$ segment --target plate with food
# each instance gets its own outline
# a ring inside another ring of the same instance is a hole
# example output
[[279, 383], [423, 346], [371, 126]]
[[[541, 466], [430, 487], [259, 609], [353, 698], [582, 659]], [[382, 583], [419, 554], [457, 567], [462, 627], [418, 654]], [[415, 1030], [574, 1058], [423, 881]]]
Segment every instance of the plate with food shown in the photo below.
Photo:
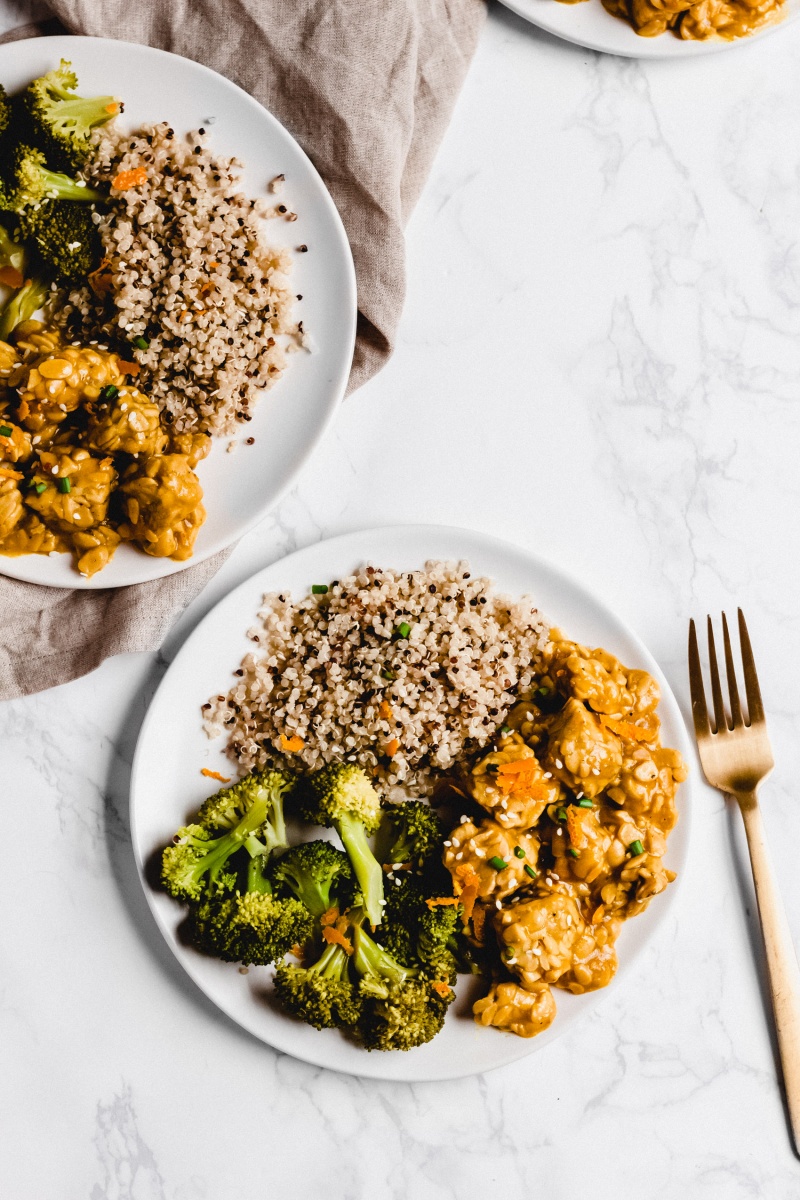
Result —
[[231, 82], [195, 62], [150, 47], [94, 38], [52, 36], [0, 46], [0, 523], [0, 573], [42, 584], [69, 587], [117, 587], [169, 575], [230, 545], [265, 515], [293, 480], [332, 418], [346, 386], [355, 339], [356, 289], [352, 257], [341, 220], [320, 176], [294, 139], [262, 106]]
[[[686, 856], [689, 831], [686, 733], [678, 706], [655, 661], [633, 633], [584, 587], [533, 554], [482, 534], [442, 527], [412, 526], [367, 530], [318, 543], [260, 571], [219, 603], [190, 636], [167, 671], [143, 724], [133, 764], [131, 790], [133, 848], [148, 903], [168, 945], [194, 982], [222, 1011], [265, 1043], [308, 1062], [358, 1075], [405, 1080], [447, 1079], [490, 1069], [530, 1054], [592, 1011], [604, 989], [625, 975], [671, 909]], [[634, 975], [628, 1002], [636, 1004]]]
[[502, 0], [506, 6], [535, 25], [564, 40], [602, 52], [633, 58], [682, 58], [713, 53], [751, 42], [788, 25], [800, 15], [800, 0], [668, 0], [664, 3], [652, 0]]

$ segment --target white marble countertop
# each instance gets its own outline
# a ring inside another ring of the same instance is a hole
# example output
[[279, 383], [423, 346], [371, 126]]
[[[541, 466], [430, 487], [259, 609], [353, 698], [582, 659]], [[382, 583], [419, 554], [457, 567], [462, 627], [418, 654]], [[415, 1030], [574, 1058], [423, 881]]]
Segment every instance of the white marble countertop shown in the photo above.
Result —
[[[751, 624], [778, 766], [764, 794], [765, 822], [795, 938], [800, 943], [798, 692], [800, 621], [797, 521], [800, 444], [800, 25], [756, 44], [685, 64], [615, 60], [554, 41], [495, 7], [408, 237], [409, 292], [397, 353], [383, 374], [345, 403], [334, 429], [276, 513], [245, 540], [157, 655], [117, 657], [85, 680], [0, 708], [4, 821], [12, 845], [0, 877], [0, 1041], [0, 1190], [12, 1200], [230, 1200], [243, 1196], [448, 1200], [481, 1190], [508, 1199], [595, 1200], [789, 1200], [800, 1195], [800, 1165], [790, 1153], [758, 966], [758, 936], [738, 817], [698, 782], [692, 848], [681, 904], [626, 983], [575, 1031], [511, 1068], [451, 1084], [397, 1085], [337, 1076], [278, 1055], [220, 1017], [174, 963], [146, 907], [133, 866], [127, 812], [129, 765], [143, 711], [168, 661], [190, 628], [230, 587], [287, 551], [340, 531], [371, 524], [416, 521], [468, 524], [528, 546], [571, 569], [634, 626], [656, 655], [686, 705], [686, 618], [742, 604]], [[2, 0], [0, 28], [19, 22], [21, 9]]]

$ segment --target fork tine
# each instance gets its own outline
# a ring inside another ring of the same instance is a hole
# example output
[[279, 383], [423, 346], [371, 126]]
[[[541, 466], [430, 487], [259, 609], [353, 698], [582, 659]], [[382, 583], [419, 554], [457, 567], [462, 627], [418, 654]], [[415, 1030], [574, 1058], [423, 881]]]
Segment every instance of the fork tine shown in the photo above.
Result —
[[735, 729], [743, 724], [741, 708], [731, 646], [726, 614], [722, 612], [722, 621], [726, 670], [729, 691], [732, 726]]
[[717, 734], [727, 731], [727, 721], [724, 706], [719, 671], [716, 654], [712, 622], [710, 615], [707, 619], [709, 654], [709, 666], [711, 679], [715, 724]]
[[764, 712], [753, 653], [743, 612], [739, 607], [738, 616], [740, 643], [743, 663], [744, 677], [750, 725], [764, 721]]
[[692, 704], [692, 710], [696, 735], [698, 742], [709, 735], [709, 723], [703, 684], [702, 674], [695, 623], [692, 618], [690, 622], [688, 652], [689, 660], [690, 689]]

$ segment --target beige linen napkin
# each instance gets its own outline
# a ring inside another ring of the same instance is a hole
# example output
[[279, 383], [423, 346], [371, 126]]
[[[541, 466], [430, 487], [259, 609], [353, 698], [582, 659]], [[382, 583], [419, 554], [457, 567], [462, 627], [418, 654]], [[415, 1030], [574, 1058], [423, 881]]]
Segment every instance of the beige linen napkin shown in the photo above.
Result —
[[[137, 0], [48, 0], [56, 20], [7, 35], [67, 32], [142, 42], [202, 62], [236, 82], [263, 103], [292, 132], [320, 171], [344, 220], [355, 260], [359, 303], [358, 335], [349, 388], [355, 389], [377, 372], [390, 356], [404, 297], [403, 227], [419, 195], [473, 53], [484, 12], [484, 0]], [[124, 589], [86, 592], [36, 587], [0, 577], [0, 699], [34, 692], [85, 674], [113, 653], [157, 648], [171, 624], [224, 561], [227, 552], [163, 580]]]

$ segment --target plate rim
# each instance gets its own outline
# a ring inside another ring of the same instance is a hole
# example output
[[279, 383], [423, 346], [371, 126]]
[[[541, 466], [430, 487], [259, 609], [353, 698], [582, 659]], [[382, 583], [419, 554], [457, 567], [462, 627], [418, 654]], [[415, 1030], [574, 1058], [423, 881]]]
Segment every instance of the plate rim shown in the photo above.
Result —
[[[534, 571], [543, 568], [572, 590], [590, 600], [595, 609], [622, 629], [643, 656], [644, 667], [654, 672], [675, 725], [679, 750], [690, 765], [694, 762], [684, 713], [661, 667], [634, 629], [601, 599], [597, 598], [572, 572], [518, 544], [478, 530], [442, 524], [412, 523], [369, 526], [324, 538], [278, 558], [237, 585], [217, 602], [192, 630], [169, 665], [151, 699], [140, 728], [131, 765], [129, 808], [132, 850], [139, 880], [149, 909], [161, 936], [194, 987], [226, 1018], [278, 1053], [283, 1053], [316, 1067], [356, 1077], [408, 1083], [442, 1081], [461, 1078], [496, 1070], [527, 1057], [555, 1041], [569, 1026], [552, 1025], [547, 1042], [506, 1036], [507, 1054], [498, 1053], [498, 1062], [478, 1068], [457, 1062], [449, 1071], [424, 1069], [417, 1075], [399, 1075], [390, 1069], [391, 1056], [373, 1056], [364, 1051], [363, 1069], [322, 1061], [313, 1051], [314, 1042], [309, 1030], [308, 1051], [270, 1041], [256, 1025], [231, 1014], [206, 990], [162, 918], [146, 874], [146, 858], [141, 857], [136, 798], [138, 781], [145, 757], [145, 744], [151, 723], [156, 720], [156, 702], [171, 673], [185, 657], [190, 659], [206, 625], [218, 609], [250, 591], [256, 603], [263, 590], [259, 580], [288, 562], [312, 555], [322, 546], [340, 545], [347, 552], [347, 544], [378, 537], [415, 535], [468, 537], [501, 553], [508, 552], [524, 558]], [[624, 975], [629, 975], [636, 963], [659, 934], [675, 904], [680, 902], [690, 851], [693, 804], [693, 771], [681, 786], [680, 822], [683, 829], [677, 879], [660, 900], [651, 932], [639, 946], [630, 948], [626, 957]], [[606, 989], [592, 993], [597, 1006], [623, 983], [618, 974]]]
[[[781, 19], [770, 23], [746, 36], [729, 40], [719, 38], [704, 41], [684, 40], [665, 34], [652, 38], [640, 37], [629, 27], [634, 40], [629, 48], [594, 36], [570, 31], [562, 26], [555, 14], [560, 10], [581, 9], [584, 5], [570, 0], [548, 0], [552, 7], [554, 19], [541, 18], [533, 11], [540, 0], [500, 0], [501, 4], [521, 18], [560, 41], [601, 53], [622, 58], [661, 61], [685, 61], [754, 44], [794, 23], [800, 15], [800, 6], [787, 11]], [[622, 27], [626, 23], [607, 13], [609, 19]], [[600, 5], [601, 0], [583, 0], [593, 5]], [[671, 50], [666, 47], [674, 44], [685, 48]]]
[[[77, 43], [126, 49], [132, 52], [169, 60], [178, 59], [236, 93], [255, 111], [290, 140], [319, 185], [321, 203], [326, 208], [342, 254], [344, 273], [340, 282], [342, 307], [347, 309], [349, 318], [346, 337], [342, 341], [342, 364], [329, 385], [329, 396], [323, 417], [299, 454], [293, 469], [270, 501], [245, 520], [232, 538], [222, 537], [185, 561], [152, 559], [162, 567], [157, 574], [139, 577], [133, 564], [149, 557], [142, 552], [132, 563], [131, 569], [120, 579], [106, 583], [102, 571], [88, 579], [73, 569], [68, 580], [44, 580], [24, 568], [29, 559], [41, 562], [42, 555], [0, 556], [0, 576], [41, 587], [87, 591], [112, 590], [165, 580], [202, 563], [234, 545], [270, 515], [292, 487], [333, 424], [345, 395], [352, 368], [356, 346], [358, 313], [357, 282], [352, 249], [342, 218], [327, 186], [311, 158], [286, 126], [256, 98], [226, 76], [196, 60], [146, 43], [85, 35], [61, 35], [57, 34], [0, 44], [0, 65], [5, 54], [16, 56], [23, 50], [45, 50], [51, 45], [59, 57]], [[265, 401], [270, 392], [261, 394], [260, 400]], [[10, 570], [11, 564], [21, 569]]]

